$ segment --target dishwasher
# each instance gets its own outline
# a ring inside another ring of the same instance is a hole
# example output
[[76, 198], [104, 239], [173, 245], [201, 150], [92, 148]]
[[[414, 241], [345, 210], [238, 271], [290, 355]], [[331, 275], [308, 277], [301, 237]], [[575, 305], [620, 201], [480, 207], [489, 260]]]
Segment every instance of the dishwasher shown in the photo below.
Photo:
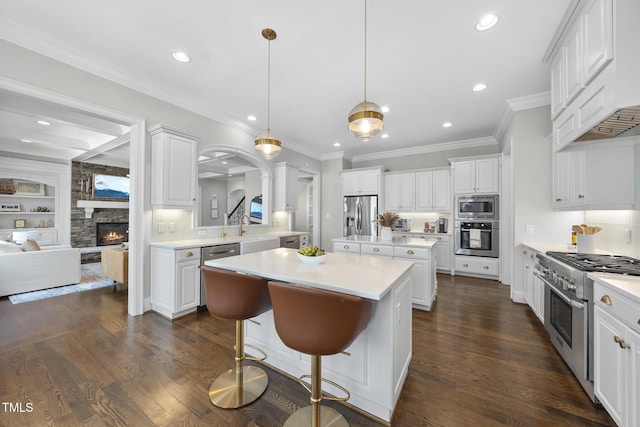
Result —
[[[240, 243], [230, 243], [226, 244], [204, 247], [201, 248], [201, 265], [204, 265], [205, 261], [224, 258], [241, 254], [240, 253]], [[206, 301], [205, 288], [201, 275], [200, 294], [200, 304], [198, 308], [198, 311], [206, 310]]]
[[280, 247], [283, 248], [290, 248], [299, 249], [300, 247], [300, 237], [297, 235], [293, 236], [280, 237]]

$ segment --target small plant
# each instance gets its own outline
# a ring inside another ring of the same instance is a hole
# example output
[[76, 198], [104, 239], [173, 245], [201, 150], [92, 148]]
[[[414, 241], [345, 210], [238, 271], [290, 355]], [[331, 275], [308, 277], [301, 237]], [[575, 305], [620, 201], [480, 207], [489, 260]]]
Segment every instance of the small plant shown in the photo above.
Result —
[[379, 225], [383, 227], [392, 227], [400, 217], [397, 213], [389, 212], [382, 212], [384, 213], [378, 215], [377, 219], [372, 222], [374, 222]]

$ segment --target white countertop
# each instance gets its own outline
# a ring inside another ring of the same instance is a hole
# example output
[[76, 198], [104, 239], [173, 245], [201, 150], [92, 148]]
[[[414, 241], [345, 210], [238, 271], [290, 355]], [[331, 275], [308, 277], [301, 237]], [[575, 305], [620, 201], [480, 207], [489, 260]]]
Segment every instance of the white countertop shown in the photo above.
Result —
[[413, 238], [395, 237], [391, 240], [383, 240], [377, 236], [352, 235], [345, 237], [332, 239], [333, 242], [343, 242], [347, 243], [351, 242], [368, 244], [367, 243], [380, 245], [395, 246], [417, 247], [426, 248], [431, 248], [439, 242], [434, 239]]
[[327, 253], [323, 264], [311, 265], [302, 263], [296, 255], [297, 249], [278, 248], [265, 251], [207, 261], [205, 265], [231, 270], [275, 280], [363, 297], [374, 300], [380, 300], [413, 265], [414, 262], [380, 257], [363, 257], [356, 255], [341, 253]]
[[174, 241], [154, 242], [150, 243], [151, 246], [169, 249], [182, 249], [196, 247], [200, 247], [220, 245], [232, 243], [237, 243], [250, 240], [279, 239], [280, 237], [295, 236], [310, 234], [307, 232], [284, 231], [261, 234], [254, 234], [246, 235], [242, 237], [238, 236], [228, 236], [223, 239], [220, 237], [214, 238], [192, 239], [178, 240]]
[[600, 282], [606, 286], [612, 287], [629, 298], [638, 303], [640, 303], [640, 277], [621, 274], [602, 273], [594, 272], [592, 273], [588, 273], [588, 276], [594, 280]]
[[[524, 242], [522, 245], [540, 253], [545, 253], [549, 251], [571, 253], [576, 253], [577, 249], [575, 245], [563, 244], [534, 243], [530, 243]], [[617, 255], [611, 252], [597, 249], [593, 252], [597, 254], [612, 255]]]

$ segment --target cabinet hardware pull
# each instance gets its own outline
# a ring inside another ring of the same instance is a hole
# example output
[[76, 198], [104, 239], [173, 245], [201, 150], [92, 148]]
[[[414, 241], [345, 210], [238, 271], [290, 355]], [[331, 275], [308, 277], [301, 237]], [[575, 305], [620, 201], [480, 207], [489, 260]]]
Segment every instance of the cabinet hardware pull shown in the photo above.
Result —
[[372, 250], [375, 252], [379, 252], [380, 250], [380, 249], [376, 247]]
[[407, 254], [412, 255], [414, 254], [414, 251], [413, 250], [409, 250], [408, 249]]
[[261, 325], [261, 323], [255, 320], [251, 319], [246, 319], [249, 321], [257, 325]]
[[534, 256], [532, 253], [530, 256], [530, 260], [531, 258], [532, 260], [536, 258]]
[[584, 195], [580, 194], [581, 195], [578, 195], [579, 200], [580, 199], [584, 198]]
[[464, 262], [463, 267], [468, 267], [469, 266], [466, 262], [465, 264]]
[[523, 254], [526, 255], [527, 255], [527, 251], [525, 250], [523, 250]]
[[[442, 240], [442, 238], [441, 237], [437, 237], [437, 240]], [[421, 238], [425, 239], [427, 238], [423, 237]]]
[[193, 252], [190, 251], [186, 253], [185, 256], [188, 257], [192, 257], [194, 255]]
[[555, 201], [558, 202], [562, 201], [562, 198], [556, 198]]
[[489, 268], [489, 267], [485, 265], [484, 267], [483, 265], [483, 269], [488, 270]]
[[623, 339], [617, 336], [614, 336], [614, 341], [619, 345], [621, 349], [625, 349], [630, 348], [630, 345], [626, 343]]
[[608, 305], [612, 305], [612, 301], [610, 296], [608, 295], [603, 295], [600, 300], [605, 304]]
[[346, 356], [349, 356], [350, 358], [351, 354], [351, 353], [344, 351], [343, 351], [340, 353]]
[[344, 245], [343, 249], [344, 248], [345, 249], [349, 249], [349, 245]]

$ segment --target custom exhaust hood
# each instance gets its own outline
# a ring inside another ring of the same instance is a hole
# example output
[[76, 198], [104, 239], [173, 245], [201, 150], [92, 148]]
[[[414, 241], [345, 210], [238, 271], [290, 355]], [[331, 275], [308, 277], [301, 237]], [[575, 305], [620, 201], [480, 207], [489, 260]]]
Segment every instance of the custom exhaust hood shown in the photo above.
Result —
[[590, 141], [595, 140], [612, 138], [620, 136], [629, 136], [640, 135], [640, 106], [620, 109], [599, 123], [574, 141], [575, 142]]

